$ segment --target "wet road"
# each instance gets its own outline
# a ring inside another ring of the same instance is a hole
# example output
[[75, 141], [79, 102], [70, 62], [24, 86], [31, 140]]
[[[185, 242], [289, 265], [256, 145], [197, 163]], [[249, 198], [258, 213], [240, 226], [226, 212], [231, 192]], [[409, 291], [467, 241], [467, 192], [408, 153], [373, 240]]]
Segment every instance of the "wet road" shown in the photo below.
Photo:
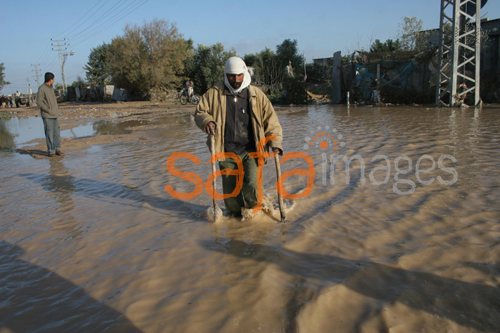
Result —
[[[307, 176], [291, 176], [284, 181], [289, 194], [311, 194], [297, 199], [285, 225], [267, 215], [260, 215], [250, 222], [227, 218], [218, 224], [209, 223], [205, 213], [212, 200], [205, 192], [191, 200], [175, 200], [163, 189], [170, 184], [179, 192], [193, 192], [194, 184], [167, 173], [166, 160], [175, 152], [188, 152], [200, 158], [199, 165], [182, 158], [175, 163], [177, 169], [197, 173], [205, 183], [211, 170], [205, 138], [189, 116], [175, 118], [176, 125], [153, 133], [161, 138], [155, 146], [136, 141], [91, 147], [85, 154], [69, 154], [63, 158], [37, 160], [5, 149], [0, 150], [0, 329], [14, 332], [39, 331], [251, 332], [495, 332], [500, 326], [500, 145], [500, 109], [353, 108], [322, 106], [278, 112], [284, 131], [284, 151], [302, 153], [314, 163], [314, 186], [308, 188]], [[14, 133], [24, 131], [0, 122], [1, 148], [11, 148], [24, 143]], [[264, 169], [265, 194], [275, 200], [275, 169], [270, 162]], [[125, 129], [100, 122], [86, 129], [98, 136]], [[308, 168], [306, 160], [297, 157], [283, 163], [282, 173]]]

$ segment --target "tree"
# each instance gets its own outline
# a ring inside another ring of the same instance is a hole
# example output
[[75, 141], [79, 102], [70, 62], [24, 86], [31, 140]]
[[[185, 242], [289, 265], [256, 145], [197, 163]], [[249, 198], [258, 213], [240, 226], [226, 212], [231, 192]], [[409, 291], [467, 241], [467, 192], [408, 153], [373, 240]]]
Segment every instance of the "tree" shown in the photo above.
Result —
[[304, 57], [298, 53], [297, 40], [286, 39], [281, 44], [276, 46], [276, 56], [278, 64], [285, 72], [285, 68], [289, 63], [290, 60], [293, 68], [296, 76], [304, 73], [303, 68], [304, 61]]
[[266, 47], [264, 50], [255, 55], [254, 70], [254, 82], [264, 90], [264, 92], [270, 95], [281, 95], [283, 92], [283, 83], [285, 76], [285, 69], [279, 61], [275, 53], [270, 49]]
[[303, 65], [304, 61], [303, 56], [298, 53], [297, 40], [286, 39], [281, 44], [276, 46], [276, 53], [267, 47], [262, 51], [256, 54], [249, 54], [245, 55], [245, 62], [251, 64], [254, 68], [254, 82], [263, 89], [266, 94], [273, 95], [281, 95], [284, 91], [284, 83], [286, 75], [286, 68], [291, 60], [293, 70], [296, 77], [303, 77], [304, 73]]
[[15, 142], [15, 135], [12, 134], [6, 126], [4, 121], [0, 119], [0, 148], [14, 148], [16, 147]]
[[243, 58], [243, 59], [245, 63], [248, 67], [254, 67], [258, 62], [258, 58], [256, 54], [246, 54]]
[[189, 76], [194, 80], [195, 91], [199, 93], [204, 93], [206, 90], [224, 79], [224, 67], [227, 60], [231, 57], [236, 55], [234, 48], [229, 51], [225, 51], [223, 44], [219, 42], [211, 46], [207, 46], [199, 44], [193, 55], [191, 67], [188, 71]]
[[4, 76], [4, 72], [5, 66], [4, 68], [4, 63], [0, 63], [0, 91], [2, 90], [5, 85], [9, 85], [11, 83], [7, 81], [5, 81]]
[[185, 56], [183, 62], [184, 68], [184, 72], [180, 77], [181, 80], [184, 81], [193, 79], [194, 80], [196, 68], [195, 67], [195, 60], [194, 58], [196, 51], [194, 47], [194, 43], [192, 39], [191, 38], [186, 41], [186, 47]]
[[86, 86], [86, 84], [82, 77], [81, 76], [77, 76], [77, 79], [70, 85], [73, 87], [78, 87], [76, 86], [82, 87]]
[[110, 45], [104, 42], [103, 44], [92, 49], [89, 58], [87, 65], [83, 67], [86, 71], [86, 77], [89, 83], [96, 85], [102, 85], [111, 83], [111, 55], [109, 51]]
[[127, 90], [131, 96], [142, 99], [154, 88], [170, 88], [179, 84], [179, 78], [184, 72], [184, 61], [188, 44], [182, 37], [175, 24], [155, 18], [152, 22], [146, 22], [140, 27], [136, 25], [132, 26], [126, 25], [123, 36], [119, 36], [112, 40], [109, 50], [111, 57], [111, 70], [113, 82], [119, 87]]
[[388, 39], [385, 43], [381, 43], [379, 39], [376, 39], [372, 45], [370, 47], [370, 52], [394, 52], [401, 51], [401, 44], [398, 38], [396, 41], [391, 40], [393, 39]]
[[330, 83], [332, 78], [333, 58], [329, 58], [327, 64], [310, 63], [306, 65], [307, 73], [307, 83]]
[[417, 49], [417, 39], [422, 29], [423, 24], [423, 20], [419, 20], [415, 17], [403, 17], [403, 23], [398, 24], [399, 28], [397, 34], [398, 32], [398, 38], [401, 44], [401, 49], [404, 51], [413, 51]]

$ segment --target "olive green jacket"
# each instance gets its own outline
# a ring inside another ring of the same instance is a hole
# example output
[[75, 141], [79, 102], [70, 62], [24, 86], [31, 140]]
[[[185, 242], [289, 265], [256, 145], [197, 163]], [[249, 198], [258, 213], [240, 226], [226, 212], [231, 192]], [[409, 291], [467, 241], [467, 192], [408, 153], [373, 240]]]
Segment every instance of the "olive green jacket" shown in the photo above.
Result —
[[42, 118], [57, 118], [60, 114], [57, 102], [53, 88], [44, 83], [39, 87], [37, 97], [37, 104], [40, 108]]
[[[257, 87], [250, 85], [248, 89], [252, 115], [251, 113], [252, 126], [255, 139], [256, 149], [259, 141], [272, 135], [277, 136], [264, 147], [264, 152], [268, 152], [270, 148], [280, 148], [283, 152], [282, 143], [282, 129], [275, 111], [270, 101], [264, 93]], [[215, 153], [224, 152], [224, 138], [226, 119], [226, 95], [223, 94], [224, 88], [224, 83], [220, 82], [206, 92], [202, 97], [195, 112], [195, 121], [198, 127], [205, 132], [206, 125], [211, 121], [215, 122], [217, 129], [215, 137]], [[210, 136], [207, 137], [207, 144], [210, 148]]]

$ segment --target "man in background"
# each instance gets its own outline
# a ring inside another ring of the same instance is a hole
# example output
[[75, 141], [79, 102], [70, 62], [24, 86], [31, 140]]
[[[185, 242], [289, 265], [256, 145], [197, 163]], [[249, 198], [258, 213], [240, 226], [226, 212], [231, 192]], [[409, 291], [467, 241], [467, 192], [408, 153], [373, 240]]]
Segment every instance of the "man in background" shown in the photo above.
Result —
[[45, 73], [45, 83], [39, 87], [37, 97], [37, 104], [40, 108], [41, 112], [41, 116], [43, 120], [47, 146], [48, 156], [52, 157], [54, 154], [60, 156], [64, 155], [60, 149], [61, 144], [59, 123], [58, 122], [58, 117], [60, 113], [54, 91], [53, 87], [54, 79], [54, 74], [49, 72]]

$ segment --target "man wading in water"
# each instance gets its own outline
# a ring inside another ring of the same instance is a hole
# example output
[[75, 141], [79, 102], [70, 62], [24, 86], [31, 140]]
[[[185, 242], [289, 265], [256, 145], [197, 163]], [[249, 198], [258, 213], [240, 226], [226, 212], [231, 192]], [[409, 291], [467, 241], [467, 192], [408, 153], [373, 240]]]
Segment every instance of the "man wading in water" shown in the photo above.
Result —
[[53, 87], [54, 79], [54, 74], [49, 72], [45, 73], [45, 83], [40, 86], [37, 95], [37, 104], [40, 108], [41, 114], [43, 121], [48, 153], [48, 156], [51, 157], [55, 155], [61, 156], [65, 155], [60, 150], [61, 146], [60, 131], [58, 120], [60, 113], [54, 91]]
[[[254, 208], [258, 203], [258, 186], [262, 187], [262, 184], [257, 184], [257, 177], [258, 163], [256, 158], [251, 158], [248, 153], [257, 152], [258, 141], [275, 134], [275, 139], [268, 142], [264, 149], [266, 153], [271, 147], [273, 152], [283, 155], [282, 140], [282, 129], [272, 104], [265, 94], [255, 86], [250, 85], [251, 76], [243, 60], [238, 57], [232, 57], [225, 63], [224, 74], [224, 81], [217, 84], [205, 93], [197, 107], [195, 114], [195, 120], [198, 127], [208, 134], [213, 134], [215, 138], [215, 153], [222, 152], [229, 152], [241, 156], [244, 170], [243, 186], [241, 192], [235, 197], [226, 198], [225, 203], [228, 214], [238, 217], [241, 217], [241, 209], [245, 207], [245, 201], [249, 208]], [[223, 194], [231, 194], [236, 186], [236, 175], [222, 175], [223, 189]], [[237, 164], [233, 159], [227, 158], [219, 161], [219, 169], [237, 169]]]

